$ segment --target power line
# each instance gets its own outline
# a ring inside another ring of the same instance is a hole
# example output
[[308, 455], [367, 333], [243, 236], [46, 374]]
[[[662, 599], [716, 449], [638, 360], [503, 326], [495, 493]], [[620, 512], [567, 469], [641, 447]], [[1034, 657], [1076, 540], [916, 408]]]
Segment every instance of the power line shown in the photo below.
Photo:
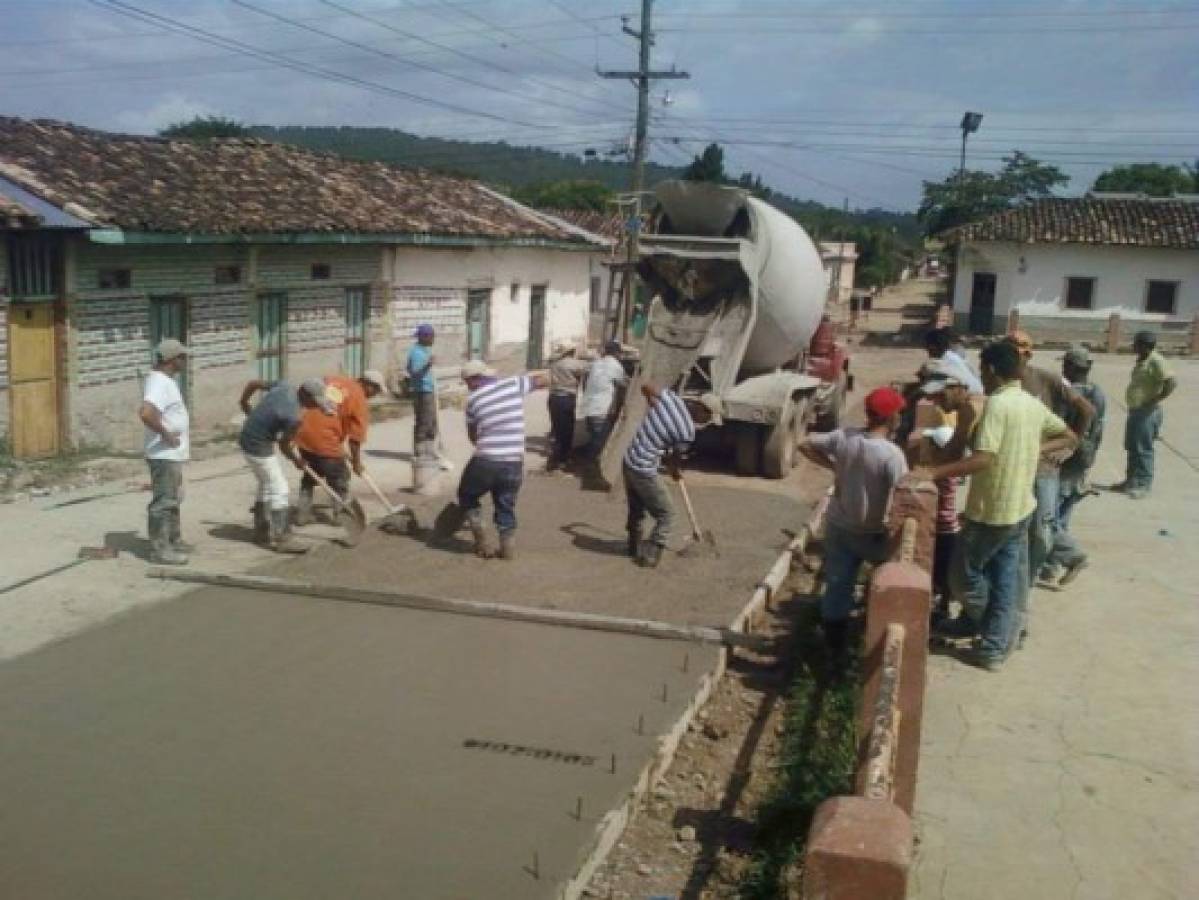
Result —
[[194, 39], [310, 76], [362, 88], [391, 96], [480, 118], [517, 124], [533, 128], [552, 127], [538, 123], [526, 122], [506, 116], [475, 109], [402, 90], [335, 71], [308, 64], [231, 38], [224, 38], [207, 31], [117, 0], [87, 0], [102, 9], [163, 27], [170, 31], [185, 34]]
[[969, 35], [980, 37], [1033, 34], [1043, 35], [1147, 32], [1190, 30], [1199, 29], [1199, 22], [1156, 25], [1127, 23], [1119, 26], [1091, 26], [1075, 27], [1041, 26], [1025, 28], [948, 29], [944, 28], [920, 29], [871, 28], [865, 31], [856, 31], [848, 28], [836, 29], [818, 29], [783, 27], [766, 28], [731, 26], [716, 28], [700, 28], [680, 27], [660, 29], [663, 34], [705, 34], [720, 35], [739, 34], [762, 35], [827, 35], [831, 36], [861, 34], [872, 36], [879, 35], [923, 35], [930, 36]]
[[997, 12], [984, 10], [967, 12], [942, 10], [934, 12], [906, 12], [889, 9], [861, 9], [856, 7], [853, 12], [829, 12], [809, 9], [768, 12], [741, 9], [718, 12], [689, 11], [684, 14], [663, 13], [663, 19], [683, 19], [689, 21], [697, 19], [771, 19], [838, 20], [859, 21], [863, 19], [927, 19], [950, 20], [1055, 18], [1115, 18], [1127, 16], [1160, 15], [1166, 16], [1199, 14], [1199, 7], [1139, 8], [1115, 10], [1088, 10], [1075, 8], [1058, 11], [1038, 8], [1018, 11]]

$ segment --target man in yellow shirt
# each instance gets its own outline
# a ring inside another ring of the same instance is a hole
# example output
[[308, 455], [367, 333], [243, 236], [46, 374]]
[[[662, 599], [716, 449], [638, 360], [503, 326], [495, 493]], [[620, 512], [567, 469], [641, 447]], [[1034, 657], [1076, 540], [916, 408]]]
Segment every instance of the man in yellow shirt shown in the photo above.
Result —
[[1150, 331], [1141, 331], [1134, 336], [1134, 349], [1137, 355], [1125, 396], [1128, 413], [1125, 432], [1125, 449], [1127, 453], [1126, 479], [1111, 490], [1123, 492], [1133, 499], [1144, 498], [1151, 488], [1154, 472], [1154, 444], [1160, 432], [1163, 420], [1161, 404], [1176, 389], [1176, 382], [1161, 353], [1156, 350], [1156, 336]]
[[1026, 625], [1028, 588], [1028, 522], [1036, 507], [1033, 486], [1041, 453], [1073, 448], [1078, 440], [1065, 422], [1020, 386], [1021, 356], [1010, 342], [1000, 341], [985, 347], [980, 357], [982, 379], [989, 398], [975, 433], [970, 457], [917, 473], [932, 480], [971, 476], [955, 568], [956, 593], [962, 599], [968, 621], [981, 636], [975, 663], [990, 671], [997, 671], [1014, 648]]

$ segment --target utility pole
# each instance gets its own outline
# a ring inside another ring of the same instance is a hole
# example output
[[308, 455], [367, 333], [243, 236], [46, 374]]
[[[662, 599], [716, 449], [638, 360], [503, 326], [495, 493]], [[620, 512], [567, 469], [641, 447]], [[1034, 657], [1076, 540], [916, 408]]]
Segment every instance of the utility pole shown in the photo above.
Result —
[[678, 71], [674, 66], [668, 71], [652, 71], [651, 66], [651, 49], [654, 43], [651, 21], [653, 0], [642, 0], [640, 29], [631, 28], [626, 17], [622, 17], [622, 31], [639, 41], [638, 69], [634, 71], [622, 70], [607, 71], [596, 69], [602, 78], [630, 80], [637, 90], [637, 105], [631, 179], [632, 207], [627, 248], [627, 260], [623, 267], [625, 271], [624, 287], [617, 319], [620, 324], [616, 327], [622, 340], [627, 340], [633, 305], [633, 289], [632, 271], [637, 258], [640, 225], [641, 195], [644, 188], [644, 169], [647, 147], [649, 104], [649, 89], [652, 81], [662, 79], [688, 79], [690, 73]]
[[639, 60], [638, 69], [634, 71], [621, 70], [611, 71], [596, 70], [601, 77], [611, 79], [629, 79], [637, 89], [637, 104], [631, 186], [632, 193], [639, 194], [644, 188], [644, 166], [647, 148], [649, 101], [649, 89], [652, 81], [663, 79], [686, 79], [690, 77], [690, 73], [678, 71], [674, 66], [669, 70], [651, 71], [651, 49], [654, 43], [651, 21], [653, 0], [642, 0], [640, 30], [631, 28], [626, 19], [622, 25], [622, 31], [639, 41]]

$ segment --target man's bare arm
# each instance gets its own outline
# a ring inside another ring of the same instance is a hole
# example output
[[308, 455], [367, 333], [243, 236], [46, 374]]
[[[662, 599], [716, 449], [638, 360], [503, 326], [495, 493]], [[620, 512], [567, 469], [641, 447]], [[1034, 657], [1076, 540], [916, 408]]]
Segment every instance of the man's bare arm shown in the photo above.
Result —
[[994, 461], [994, 454], [981, 451], [976, 451], [967, 458], [939, 466], [928, 468], [919, 468], [912, 472], [919, 478], [925, 478], [929, 480], [940, 480], [950, 478], [964, 477], [976, 474], [990, 468]]
[[180, 443], [179, 435], [166, 428], [162, 421], [161, 411], [153, 404], [144, 400], [139, 407], [139, 418], [147, 428], [156, 433], [171, 447], [177, 447]]
[[805, 442], [798, 447], [799, 451], [806, 459], [823, 468], [833, 471], [834, 467], [833, 461], [824, 453], [809, 442]]
[[252, 410], [250, 400], [257, 392], [266, 390], [269, 386], [269, 383], [262, 380], [254, 379], [247, 382], [239, 400], [239, 405], [245, 415], [249, 415]]

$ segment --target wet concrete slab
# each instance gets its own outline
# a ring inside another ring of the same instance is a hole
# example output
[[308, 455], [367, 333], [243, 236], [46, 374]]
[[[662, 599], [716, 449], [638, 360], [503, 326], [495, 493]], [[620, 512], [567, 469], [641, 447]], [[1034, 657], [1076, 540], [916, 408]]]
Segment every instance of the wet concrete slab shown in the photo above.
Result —
[[203, 589], [0, 665], [0, 847], [0, 897], [105, 900], [200, 898], [531, 898], [552, 897], [583, 861], [601, 816], [625, 797], [661, 734], [683, 712], [701, 673], [715, 666], [717, 650], [679, 643], [247, 591]]

